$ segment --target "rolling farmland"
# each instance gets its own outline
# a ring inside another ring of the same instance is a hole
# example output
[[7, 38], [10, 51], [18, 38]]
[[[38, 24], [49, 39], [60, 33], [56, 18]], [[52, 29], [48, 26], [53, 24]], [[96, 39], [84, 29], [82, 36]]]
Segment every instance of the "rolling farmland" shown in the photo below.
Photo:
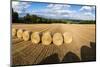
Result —
[[[95, 43], [96, 35], [95, 37], [96, 33], [96, 29], [95, 24], [12, 24], [12, 28], [18, 29], [15, 31], [19, 31], [17, 30], [21, 29], [25, 32], [26, 31], [30, 32], [28, 37], [29, 37], [29, 40], [25, 39], [28, 41], [23, 40], [23, 37], [19, 38], [18, 38], [16, 33], [15, 36], [12, 36], [12, 63], [16, 65], [26, 65], [37, 64], [41, 64], [44, 62], [41, 61], [45, 60], [44, 63], [48, 62], [48, 63], [52, 63], [51, 61], [47, 60], [44, 59], [52, 55], [56, 54], [59, 59], [59, 62], [62, 62], [63, 61], [66, 54], [70, 52], [74, 53], [78, 58], [79, 60], [77, 61], [82, 61], [81, 47], [86, 46], [90, 48], [91, 48], [90, 42], [91, 44], [91, 42]], [[31, 40], [31, 36], [32, 32], [39, 32], [39, 35], [38, 34], [37, 37], [39, 36], [40, 37], [40, 40], [39, 41], [35, 41], [35, 42], [34, 44]], [[55, 60], [56, 58], [52, 59], [50, 60]], [[56, 62], [55, 62], [53, 63], [58, 63]], [[44, 35], [44, 39], [43, 37]], [[47, 42], [46, 40], [47, 38]], [[45, 33], [46, 32], [48, 33]], [[58, 35], [55, 35], [56, 34]], [[47, 36], [49, 37], [46, 37]]]

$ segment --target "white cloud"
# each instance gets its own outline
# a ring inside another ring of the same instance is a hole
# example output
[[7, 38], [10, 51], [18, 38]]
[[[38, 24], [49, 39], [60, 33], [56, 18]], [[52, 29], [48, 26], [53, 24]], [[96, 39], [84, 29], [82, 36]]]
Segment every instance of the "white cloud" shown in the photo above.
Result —
[[83, 14], [93, 16], [91, 12], [86, 12]]
[[46, 6], [46, 7], [50, 8], [54, 6], [54, 4], [50, 4]]
[[12, 4], [12, 6], [14, 10], [15, 11], [19, 13], [24, 13], [26, 9], [30, 6], [30, 4], [26, 2], [17, 2], [13, 1]]
[[49, 4], [47, 7], [47, 8], [52, 9], [58, 9], [67, 8], [72, 7], [70, 5], [66, 5], [62, 4], [64, 5], [60, 4]]
[[89, 12], [85, 13], [79, 12], [76, 12], [68, 14], [68, 18], [71, 19], [84, 20], [95, 20], [95, 16], [91, 13]]
[[95, 10], [95, 6], [84, 6], [79, 10], [82, 11], [90, 11]]
[[[45, 18], [51, 18], [51, 19], [77, 19], [77, 20], [95, 20], [95, 16], [92, 13], [91, 11], [89, 12], [88, 11], [82, 12], [81, 11], [71, 10], [69, 8], [67, 9], [67, 8], [62, 9], [61, 6], [59, 5], [60, 6], [59, 9], [58, 8], [53, 8], [57, 6], [53, 6], [53, 4], [51, 4], [47, 6], [48, 7], [47, 9], [39, 10], [39, 12], [36, 12], [35, 10], [34, 14], [39, 15], [39, 16], [45, 17]], [[87, 10], [90, 10], [90, 8], [89, 7], [85, 7], [84, 8], [82, 7], [82, 9], [87, 9]], [[57, 5], [58, 6], [58, 5]], [[52, 7], [52, 8], [51, 7]], [[50, 8], [51, 8], [51, 9]]]
[[64, 16], [65, 18], [68, 14], [72, 13], [76, 12], [75, 11], [63, 9], [62, 11], [62, 9], [56, 10], [48, 9], [45, 9], [37, 11], [33, 10], [32, 13], [38, 15], [49, 18], [53, 18], [58, 19], [56, 18], [60, 19], [59, 18], [63, 19]]
[[15, 1], [17, 2], [12, 2], [12, 7], [16, 7], [17, 4], [18, 6], [19, 2]]
[[87, 10], [91, 10], [91, 7], [89, 6], [83, 6], [80, 10], [80, 11]]
[[[55, 14], [57, 17], [57, 15], [66, 14], [73, 12], [74, 11], [69, 10], [69, 7], [72, 7], [70, 5], [58, 4], [51, 4], [47, 5], [45, 9], [39, 10], [38, 9], [36, 13], [36, 10], [35, 13], [41, 14], [39, 13], [48, 14], [46, 15], [51, 14]], [[34, 10], [33, 11], [34, 13]]]
[[69, 10], [67, 9], [68, 10], [64, 9], [62, 10], [58, 10], [57, 12], [61, 14], [66, 14], [75, 13], [77, 11], [73, 10]]
[[94, 16], [93, 11], [95, 11], [95, 6], [85, 6], [81, 7], [79, 11], [80, 13], [80, 19], [83, 19], [81, 18], [88, 20], [95, 20], [95, 14]]
[[89, 13], [84, 13], [78, 12], [67, 10], [59, 10], [58, 13], [54, 11], [48, 12], [38, 13], [40, 12], [34, 12], [35, 14], [46, 18], [57, 19], [71, 19], [84, 20], [95, 20], [95, 17], [96, 16], [92, 15], [92, 13], [87, 12]]

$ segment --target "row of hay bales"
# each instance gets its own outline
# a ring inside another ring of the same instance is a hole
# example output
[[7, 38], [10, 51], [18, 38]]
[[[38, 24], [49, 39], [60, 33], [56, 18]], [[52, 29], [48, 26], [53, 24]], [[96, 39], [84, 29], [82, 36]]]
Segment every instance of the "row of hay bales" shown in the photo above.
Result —
[[63, 33], [58, 33], [58, 32], [53, 34], [52, 36], [51, 32], [48, 31], [44, 32], [33, 32], [20, 29], [18, 29], [12, 28], [12, 37], [16, 37], [20, 39], [24, 39], [22, 40], [27, 41], [31, 40], [33, 42], [31, 43], [37, 44], [41, 42], [42, 42], [43, 45], [50, 45], [52, 43], [58, 46], [64, 44], [62, 43], [68, 44], [72, 42], [72, 35], [70, 33], [66, 32], [62, 34]]

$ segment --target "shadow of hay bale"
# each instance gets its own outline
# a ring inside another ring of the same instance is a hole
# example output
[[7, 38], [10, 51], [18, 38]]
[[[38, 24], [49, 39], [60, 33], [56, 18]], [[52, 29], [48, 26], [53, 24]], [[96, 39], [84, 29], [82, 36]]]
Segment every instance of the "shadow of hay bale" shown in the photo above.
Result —
[[54, 54], [52, 55], [51, 55], [41, 61], [39, 64], [55, 64], [60, 62], [59, 57], [58, 59], [58, 54]]
[[63, 63], [67, 62], [70, 63], [68, 62], [72, 63], [70, 62], [76, 62], [81, 60], [78, 58], [78, 56], [71, 52], [70, 52], [66, 54], [63, 59], [62, 62], [65, 62]]
[[62, 62], [66, 63], [69, 62], [67, 63], [71, 62], [69, 63], [74, 62], [85, 62], [92, 61], [96, 61], [96, 43], [90, 42], [91, 48], [90, 48], [86, 46], [81, 47], [81, 52], [80, 50], [81, 54], [81, 61], [78, 57], [78, 56], [71, 52], [67, 53], [64, 58]]
[[71, 52], [70, 52], [66, 54], [61, 62], [60, 61], [57, 54], [52, 54], [54, 55], [49, 56], [41, 61], [39, 64], [53, 64], [62, 63], [66, 63], [79, 62], [93, 61], [97, 60], [96, 59], [96, 47], [95, 43], [91, 42], [90, 41], [91, 48], [85, 46], [81, 47], [81, 52], [80, 50], [81, 54], [81, 59], [83, 60], [80, 60], [78, 56], [75, 54]]
[[82, 61], [96, 61], [96, 47], [95, 43], [91, 42], [91, 44], [90, 42], [91, 48], [84, 46], [81, 48], [81, 55]]

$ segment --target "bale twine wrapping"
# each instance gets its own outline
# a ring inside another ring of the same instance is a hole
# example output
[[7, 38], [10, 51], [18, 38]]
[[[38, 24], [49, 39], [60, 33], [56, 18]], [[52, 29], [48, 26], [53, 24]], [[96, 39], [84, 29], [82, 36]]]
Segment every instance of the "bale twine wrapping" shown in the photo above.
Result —
[[63, 38], [61, 33], [55, 33], [53, 36], [53, 43], [58, 46], [62, 45], [63, 43]]
[[42, 35], [42, 44], [45, 45], [50, 45], [52, 41], [51, 33], [49, 32], [44, 32]]
[[17, 36], [20, 40], [21, 39], [23, 35], [23, 31], [25, 30], [20, 29], [19, 28], [17, 32]]
[[12, 29], [12, 37], [15, 37], [17, 33], [17, 29], [13, 28]]
[[32, 33], [28, 31], [24, 31], [23, 34], [23, 39], [24, 41], [28, 41], [30, 38], [31, 34]]
[[40, 42], [40, 33], [38, 32], [33, 32], [31, 35], [31, 39], [32, 43], [37, 44]]
[[64, 43], [69, 44], [72, 42], [72, 34], [67, 32], [66, 31], [63, 35], [64, 39]]

